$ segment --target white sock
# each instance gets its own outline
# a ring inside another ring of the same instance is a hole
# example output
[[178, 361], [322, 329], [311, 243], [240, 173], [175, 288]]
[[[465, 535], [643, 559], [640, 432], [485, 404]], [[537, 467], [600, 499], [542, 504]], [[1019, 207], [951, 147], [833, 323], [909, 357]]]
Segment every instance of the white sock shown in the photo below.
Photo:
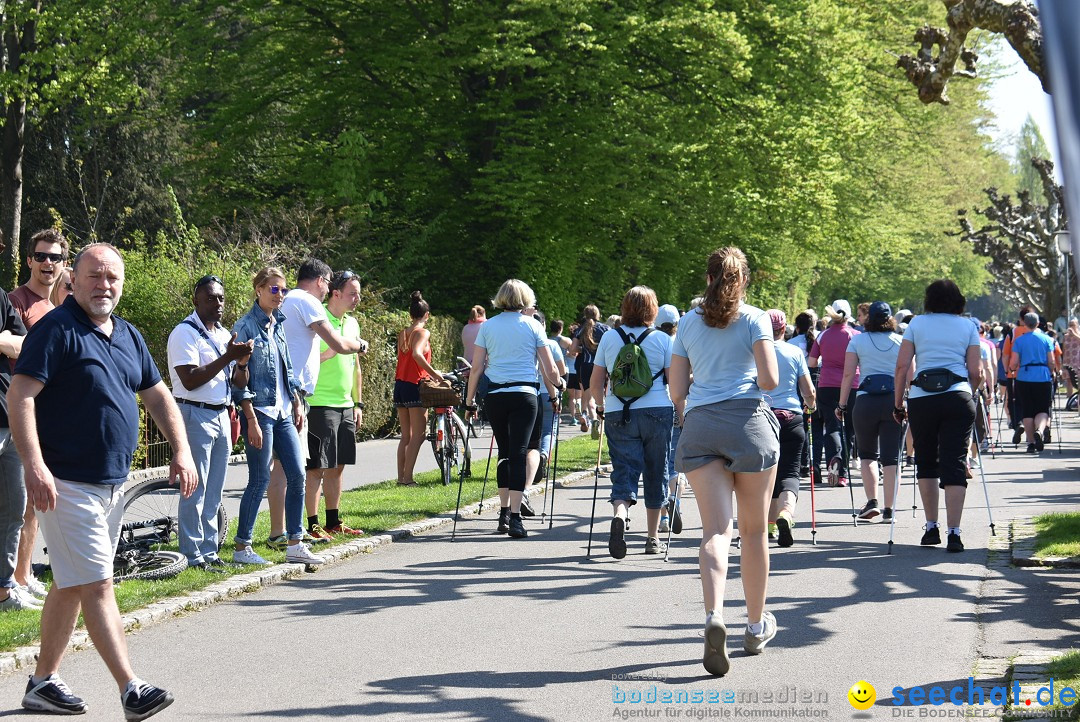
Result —
[[949, 527], [948, 530], [948, 534], [954, 534], [958, 536], [962, 533], [959, 527]]
[[44, 677], [40, 677], [31, 675], [31, 681], [34, 686], [38, 685], [54, 676], [55, 675], [49, 675]]
[[759, 620], [757, 623], [752, 623], [748, 625], [748, 630], [752, 635], [756, 636], [760, 636], [764, 631], [764, 622]]
[[144, 684], [146, 682], [136, 677], [128, 682], [122, 694], [125, 695], [129, 692], [134, 689], [137, 684]]
[[925, 527], [926, 531], [936, 528], [940, 525], [935, 521], [927, 521]]
[[706, 627], [714, 617], [720, 622], [722, 623], [722, 613], [718, 610], [706, 611]]

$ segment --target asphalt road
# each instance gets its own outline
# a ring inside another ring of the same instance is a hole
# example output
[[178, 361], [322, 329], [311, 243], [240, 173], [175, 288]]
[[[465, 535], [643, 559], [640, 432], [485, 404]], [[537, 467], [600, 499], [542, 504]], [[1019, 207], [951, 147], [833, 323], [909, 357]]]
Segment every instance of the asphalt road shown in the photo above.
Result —
[[[597, 720], [638, 718], [705, 719], [767, 713], [772, 718], [894, 719], [891, 689], [966, 682], [979, 656], [1009, 656], [1026, 647], [1077, 647], [1077, 604], [1080, 587], [1075, 574], [1002, 568], [1000, 553], [988, 553], [988, 513], [979, 484], [971, 485], [963, 526], [968, 551], [958, 555], [918, 546], [923, 517], [900, 512], [893, 555], [887, 554], [888, 525], [852, 525], [848, 491], [831, 488], [817, 491], [817, 546], [808, 543], [809, 492], [802, 495], [794, 548], [773, 550], [768, 608], [777, 615], [780, 633], [762, 656], [749, 658], [740, 647], [745, 616], [736, 550], [732, 551], [724, 614], [731, 633], [732, 669], [725, 678], [710, 678], [701, 666], [703, 613], [696, 555], [701, 531], [692, 497], [685, 504], [686, 531], [674, 541], [669, 563], [643, 553], [643, 513], [635, 514], [625, 560], [607, 557], [607, 506], [599, 503], [592, 559], [585, 559], [592, 481], [559, 491], [553, 529], [529, 521], [530, 539], [514, 540], [495, 534], [493, 514], [459, 524], [457, 541], [450, 543], [448, 530], [432, 533], [132, 634], [128, 640], [138, 674], [175, 692], [178, 701], [160, 719], [311, 719]], [[1077, 506], [1078, 427], [1070, 417], [1062, 455], [1055, 444], [1038, 459], [1010, 449], [987, 463], [987, 484], [998, 535], [1007, 534], [1008, 519]], [[117, 719], [117, 691], [95, 651], [69, 654], [62, 677], [91, 704], [91, 719]], [[875, 686], [879, 702], [869, 712], [854, 712], [845, 694], [859, 679]], [[0, 677], [0, 708], [17, 708], [26, 678]], [[632, 702], [638, 695], [700, 694], [703, 702]], [[910, 476], [900, 498], [911, 504]]]

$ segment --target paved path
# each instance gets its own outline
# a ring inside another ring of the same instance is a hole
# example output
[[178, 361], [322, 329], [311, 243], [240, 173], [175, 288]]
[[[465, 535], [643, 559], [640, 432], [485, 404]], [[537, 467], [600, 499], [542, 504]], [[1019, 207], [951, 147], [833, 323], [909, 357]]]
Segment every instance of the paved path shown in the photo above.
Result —
[[[493, 514], [461, 523], [456, 543], [441, 530], [128, 636], [138, 673], [175, 691], [178, 702], [159, 719], [306, 719], [605, 720], [635, 710], [666, 718], [697, 719], [771, 711], [774, 719], [792, 719], [791, 706], [823, 718], [892, 719], [891, 689], [966, 682], [981, 657], [1007, 657], [1026, 647], [1078, 647], [1077, 573], [1008, 568], [1000, 552], [988, 552], [989, 530], [982, 489], [972, 484], [963, 526], [968, 552], [958, 555], [918, 547], [922, 518], [900, 513], [893, 555], [886, 555], [887, 525], [851, 526], [848, 491], [830, 488], [818, 492], [818, 545], [808, 544], [808, 493], [803, 493], [796, 547], [773, 552], [769, 604], [779, 620], [780, 634], [762, 657], [747, 657], [739, 644], [745, 618], [736, 552], [732, 552], [725, 616], [731, 630], [732, 671], [722, 679], [708, 677], [700, 665], [703, 620], [697, 564], [698, 521], [692, 498], [686, 504], [686, 530], [674, 543], [669, 563], [643, 554], [643, 513], [633, 519], [628, 557], [617, 562], [606, 555], [606, 523], [597, 523], [592, 560], [585, 561], [592, 481], [558, 491], [554, 529], [530, 521], [531, 538], [518, 541], [495, 535]], [[1007, 534], [1008, 519], [1079, 505], [1080, 424], [1069, 418], [1063, 455], [1053, 448], [1035, 459], [1012, 449], [987, 462], [987, 479], [998, 535]], [[62, 675], [91, 704], [93, 719], [117, 719], [116, 692], [95, 652], [69, 654]], [[619, 694], [647, 694], [730, 692], [744, 701], [733, 704], [615, 704]], [[877, 687], [878, 705], [866, 713], [854, 713], [846, 699], [847, 688], [862, 678]], [[15, 675], [0, 679], [0, 698], [17, 707], [25, 680]], [[777, 702], [793, 695], [816, 700], [793, 705]], [[606, 522], [607, 505], [598, 505], [598, 517]], [[901, 498], [911, 502], [910, 480]]]

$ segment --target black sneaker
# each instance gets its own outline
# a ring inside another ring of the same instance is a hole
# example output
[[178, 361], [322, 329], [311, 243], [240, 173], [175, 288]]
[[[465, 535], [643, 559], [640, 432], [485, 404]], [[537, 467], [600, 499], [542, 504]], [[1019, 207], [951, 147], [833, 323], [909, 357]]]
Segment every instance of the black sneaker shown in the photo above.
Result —
[[536, 514], [527, 497], [523, 496], [520, 505], [520, 514], [524, 517], [534, 517]]
[[1023, 435], [1023, 428], [1015, 428], [1012, 439], [1012, 444], [1015, 446], [1019, 445], [1020, 442]]
[[616, 559], [621, 559], [625, 557], [627, 549], [624, 536], [625, 530], [625, 524], [622, 518], [614, 517], [611, 522], [608, 546], [610, 555]]
[[1026, 453], [1031, 454], [1037, 454], [1037, 445], [1034, 443], [1030, 443], [1027, 445], [1027, 449]]
[[778, 546], [783, 547], [789, 547], [793, 545], [793, 541], [792, 528], [794, 523], [790, 515], [787, 511], [781, 511], [778, 516], [776, 522], [778, 537]]
[[174, 702], [173, 694], [145, 682], [138, 680], [129, 684], [122, 696], [122, 704], [126, 720], [131, 721], [143, 720], [166, 708]]
[[677, 534], [681, 534], [683, 527], [679, 506], [674, 498], [669, 498], [667, 503], [672, 533]]
[[540, 460], [535, 477], [534, 478], [533, 484], [540, 484], [544, 483], [547, 477], [548, 465], [548, 460], [545, 455], [541, 455]]
[[1036, 452], [1041, 452], [1044, 450], [1045, 440], [1045, 435], [1042, 436], [1036, 435], [1034, 444]]
[[869, 499], [858, 514], [858, 518], [862, 520], [869, 520], [877, 517], [880, 513], [878, 507], [878, 503], [876, 499]]
[[510, 517], [508, 527], [508, 535], [513, 538], [526, 538], [528, 534], [524, 526], [520, 515], [512, 515]]
[[509, 507], [500, 508], [500, 512], [498, 520], [497, 533], [507, 533], [509, 529], [510, 511]]
[[947, 536], [947, 551], [949, 552], [956, 553], [964, 551], [964, 547], [959, 534], [949, 533]]
[[891, 521], [893, 517], [893, 510], [887, 507], [882, 510], [882, 521]]
[[1042, 441], [1045, 443], [1051, 443], [1052, 434], [1051, 433], [1051, 429], [1048, 425], [1044, 430], [1042, 436]]
[[921, 540], [920, 544], [923, 546], [929, 546], [938, 545], [941, 543], [940, 532], [940, 528], [937, 526], [926, 530]]
[[43, 681], [35, 685], [31, 676], [28, 682], [22, 704], [25, 709], [58, 714], [76, 715], [86, 713], [88, 706], [82, 699], [73, 695], [68, 687], [60, 678], [53, 674], [48, 677]]

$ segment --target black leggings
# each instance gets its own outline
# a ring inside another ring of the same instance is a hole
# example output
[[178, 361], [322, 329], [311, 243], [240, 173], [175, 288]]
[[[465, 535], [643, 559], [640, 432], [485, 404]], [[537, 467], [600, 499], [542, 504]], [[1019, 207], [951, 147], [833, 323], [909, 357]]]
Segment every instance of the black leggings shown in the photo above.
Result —
[[885, 394], [865, 394], [858, 397], [858, 402], [852, 414], [857, 438], [859, 459], [870, 461], [880, 461], [883, 466], [893, 466], [898, 464], [899, 451], [902, 444], [900, 425], [895, 422], [892, 415], [894, 398], [892, 392]]
[[851, 445], [855, 439], [852, 419], [856, 405], [856, 395], [853, 391], [849, 396], [847, 409], [843, 426], [846, 445], [842, 443], [841, 429], [842, 425], [835, 415], [835, 411], [839, 404], [840, 394], [840, 387], [824, 387], [819, 389], [817, 398], [818, 410], [822, 417], [824, 425], [824, 435], [825, 463], [827, 464], [836, 456], [841, 456], [841, 476], [847, 477], [848, 459]]
[[506, 488], [512, 491], [524, 491], [526, 484], [526, 457], [529, 449], [539, 449], [541, 423], [538, 419], [538, 410], [542, 414], [538, 396], [531, 392], [499, 392], [487, 394], [485, 401], [488, 417], [498, 448], [497, 483], [499, 489]]
[[800, 467], [806, 440], [803, 414], [796, 413], [787, 423], [781, 422], [779, 432], [780, 453], [777, 469], [772, 498], [777, 499], [782, 491], [788, 491], [798, 496], [800, 481]]
[[967, 391], [953, 391], [908, 399], [909, 420], [914, 442], [917, 476], [921, 479], [938, 479], [941, 487], [952, 485], [967, 487], [966, 460], [975, 417], [975, 403]]

